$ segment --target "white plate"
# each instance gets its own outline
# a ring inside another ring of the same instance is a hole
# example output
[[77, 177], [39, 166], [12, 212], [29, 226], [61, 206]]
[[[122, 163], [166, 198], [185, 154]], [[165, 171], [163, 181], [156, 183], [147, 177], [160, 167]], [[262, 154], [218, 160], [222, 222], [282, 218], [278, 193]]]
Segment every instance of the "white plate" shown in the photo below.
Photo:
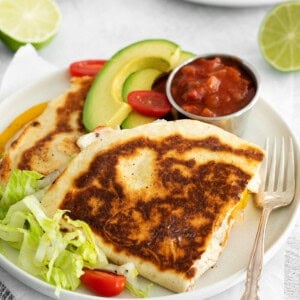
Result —
[[[160, 297], [164, 297], [169, 300], [182, 299], [190, 300], [213, 296], [227, 289], [245, 278], [245, 269], [248, 263], [249, 257], [257, 227], [260, 211], [254, 208], [251, 201], [249, 201], [243, 222], [236, 223], [231, 232], [227, 245], [215, 267], [204, 274], [197, 284], [196, 289], [188, 293], [174, 294], [158, 286], [154, 286], [148, 299]], [[35, 104], [55, 97], [66, 89], [69, 85], [69, 80], [67, 71], [63, 70], [48, 76], [32, 86], [28, 87], [6, 99], [0, 105], [0, 132], [19, 114], [27, 108]], [[295, 148], [297, 156], [297, 173], [299, 174], [300, 159], [299, 154], [299, 147], [296, 142], [296, 139], [284, 121], [265, 101], [260, 100], [251, 115], [243, 137], [262, 146], [266, 136], [292, 136], [295, 141]], [[294, 202], [288, 207], [276, 211], [271, 215], [267, 229], [265, 262], [267, 262], [280, 248], [286, 240], [295, 223], [300, 205], [300, 185], [298, 184]], [[55, 299], [53, 287], [39, 279], [32, 276], [23, 271], [15, 265], [17, 251], [7, 248], [8, 257], [0, 256], [0, 265], [16, 278], [32, 288]], [[79, 288], [77, 292], [61, 291], [60, 299], [74, 300], [79, 299], [102, 299], [88, 293], [84, 288]], [[130, 298], [130, 294], [124, 293], [120, 297]]]
[[255, 6], [270, 5], [277, 4], [283, 2], [290, 1], [288, 0], [240, 0], [186, 0], [184, 1], [199, 3], [199, 4], [203, 4], [215, 6], [219, 6], [238, 7], [246, 7]]

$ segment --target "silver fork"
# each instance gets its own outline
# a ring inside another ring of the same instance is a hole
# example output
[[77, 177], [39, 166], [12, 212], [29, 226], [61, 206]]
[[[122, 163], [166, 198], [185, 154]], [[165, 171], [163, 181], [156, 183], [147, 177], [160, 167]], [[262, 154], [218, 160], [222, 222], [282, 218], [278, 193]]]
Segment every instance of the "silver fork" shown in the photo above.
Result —
[[273, 209], [289, 205], [293, 200], [295, 192], [295, 162], [292, 138], [290, 138], [287, 146], [283, 137], [281, 143], [280, 152], [277, 159], [277, 142], [275, 138], [272, 144], [267, 137], [265, 147], [266, 153], [266, 157], [260, 171], [261, 179], [261, 184], [260, 189], [255, 199], [256, 203], [263, 208], [252, 252], [247, 271], [247, 275], [244, 294], [241, 299], [244, 300], [250, 300], [259, 299], [258, 293], [260, 276], [262, 268], [264, 249], [264, 244], [265, 232], [268, 218]]

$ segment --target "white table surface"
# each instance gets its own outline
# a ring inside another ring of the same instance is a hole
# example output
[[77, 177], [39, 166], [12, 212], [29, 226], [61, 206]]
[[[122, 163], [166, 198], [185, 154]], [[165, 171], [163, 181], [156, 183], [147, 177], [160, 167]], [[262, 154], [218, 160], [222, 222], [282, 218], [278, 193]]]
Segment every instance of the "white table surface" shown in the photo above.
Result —
[[[262, 83], [261, 96], [271, 104], [282, 116], [290, 126], [298, 137], [300, 136], [300, 73], [282, 73], [277, 71], [265, 62], [260, 52], [257, 40], [259, 25], [265, 15], [269, 10], [271, 6], [233, 8], [223, 7], [213, 7], [177, 0], [111, 0], [107, 1], [91, 0], [57, 0], [63, 15], [61, 27], [57, 36], [50, 45], [39, 51], [40, 56], [57, 67], [66, 67], [72, 61], [90, 58], [108, 58], [117, 50], [133, 42], [148, 38], [165, 38], [175, 41], [185, 49], [197, 53], [215, 53], [219, 52], [235, 54], [246, 59], [256, 67], [261, 75]], [[7, 284], [17, 299], [44, 300], [49, 298], [44, 296], [15, 280], [10, 275], [0, 268], [0, 280]], [[0, 81], [14, 54], [0, 43]], [[285, 299], [300, 299], [300, 282], [298, 291], [289, 292]], [[300, 237], [295, 235], [287, 240], [288, 245], [300, 245]], [[296, 275], [300, 281], [300, 269]], [[299, 232], [299, 226], [294, 229]], [[297, 253], [295, 258], [300, 259]], [[232, 299], [228, 293], [228, 299]]]

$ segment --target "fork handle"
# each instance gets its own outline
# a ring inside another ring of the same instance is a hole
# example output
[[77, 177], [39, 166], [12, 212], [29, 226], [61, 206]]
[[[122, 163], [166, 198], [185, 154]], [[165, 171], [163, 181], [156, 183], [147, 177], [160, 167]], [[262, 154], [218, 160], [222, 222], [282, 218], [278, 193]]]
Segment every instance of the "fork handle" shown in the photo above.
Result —
[[259, 281], [261, 273], [263, 261], [264, 248], [265, 232], [268, 219], [269, 215], [273, 208], [265, 207], [262, 212], [257, 232], [248, 267], [247, 272], [247, 276], [245, 286], [245, 290], [241, 300], [254, 300], [259, 299], [258, 293], [259, 287]]

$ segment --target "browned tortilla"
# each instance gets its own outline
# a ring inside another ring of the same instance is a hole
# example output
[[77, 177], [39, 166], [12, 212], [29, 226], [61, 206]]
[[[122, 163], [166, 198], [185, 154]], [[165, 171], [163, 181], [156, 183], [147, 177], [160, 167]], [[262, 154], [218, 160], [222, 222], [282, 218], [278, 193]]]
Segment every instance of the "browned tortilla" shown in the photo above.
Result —
[[[158, 122], [128, 130], [106, 130], [98, 132], [99, 138], [79, 154], [72, 162], [47, 193], [42, 203], [48, 214], [52, 215], [57, 208], [69, 210], [71, 218], [84, 220], [89, 224], [108, 258], [117, 263], [134, 262], [143, 276], [178, 293], [190, 289], [198, 277], [215, 263], [222, 249], [232, 222], [230, 216], [233, 210], [238, 206], [241, 199], [263, 158], [264, 154], [260, 148], [214, 126], [191, 120], [181, 120], [172, 122]], [[216, 254], [212, 254], [212, 247], [217, 247]], [[217, 246], [212, 245], [217, 239]]]
[[62, 170], [68, 163], [73, 156], [80, 150], [76, 144], [77, 138], [86, 132], [82, 124], [82, 113], [84, 101], [92, 82], [92, 77], [75, 77], [71, 79], [71, 88], [57, 98], [50, 101], [44, 112], [37, 118], [24, 127], [6, 148], [3, 159], [0, 163], [0, 181], [5, 183], [8, 179], [11, 171], [16, 168], [24, 170], [35, 170], [42, 174], [46, 175], [56, 170]]

